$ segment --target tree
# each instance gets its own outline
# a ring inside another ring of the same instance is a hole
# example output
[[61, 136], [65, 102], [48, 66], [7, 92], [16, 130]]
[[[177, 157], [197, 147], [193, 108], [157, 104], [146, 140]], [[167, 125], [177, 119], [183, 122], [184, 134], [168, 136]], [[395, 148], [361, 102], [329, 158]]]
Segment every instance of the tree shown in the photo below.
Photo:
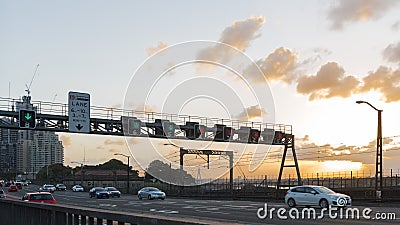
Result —
[[42, 167], [36, 176], [38, 180], [41, 180], [46, 182], [53, 183], [61, 182], [65, 179], [64, 178], [68, 177], [71, 173], [72, 168], [70, 167], [63, 166], [62, 164], [53, 164], [51, 165]]
[[189, 174], [185, 171], [180, 169], [173, 169], [167, 164], [159, 160], [155, 160], [151, 162], [146, 170], [145, 177], [145, 179], [157, 179], [161, 181], [180, 185], [191, 185], [195, 184], [195, 179]]
[[[128, 165], [125, 164], [121, 161], [116, 159], [112, 159], [102, 164], [100, 164], [93, 166], [88, 165], [84, 165], [84, 170], [109, 170], [111, 171], [122, 170], [126, 171], [128, 169]], [[133, 167], [131, 166], [129, 167], [130, 171], [130, 176], [133, 178], [138, 178], [139, 176], [139, 171], [137, 170], [133, 170]], [[75, 168], [79, 168], [80, 170], [80, 166]]]

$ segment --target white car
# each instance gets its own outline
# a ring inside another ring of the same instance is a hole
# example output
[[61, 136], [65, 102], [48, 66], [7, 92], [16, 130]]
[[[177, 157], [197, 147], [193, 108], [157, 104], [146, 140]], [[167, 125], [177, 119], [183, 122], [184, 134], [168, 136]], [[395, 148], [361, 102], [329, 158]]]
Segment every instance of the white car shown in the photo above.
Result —
[[351, 197], [345, 194], [337, 193], [330, 189], [323, 186], [297, 186], [293, 187], [286, 192], [285, 199], [285, 203], [290, 207], [294, 207], [299, 205], [306, 206], [319, 206], [322, 208], [327, 208], [330, 206], [338, 207], [342, 207], [351, 206], [352, 202]]
[[79, 185], [76, 185], [72, 187], [72, 191], [75, 192], [84, 192], [84, 188], [83, 187]]
[[43, 187], [38, 190], [48, 192], [50, 193], [53, 193], [56, 189], [54, 185], [49, 184], [45, 184], [42, 186]]
[[139, 199], [146, 198], [150, 200], [153, 199], [158, 199], [165, 200], [166, 196], [166, 194], [157, 188], [153, 187], [145, 187], [138, 191], [138, 197]]

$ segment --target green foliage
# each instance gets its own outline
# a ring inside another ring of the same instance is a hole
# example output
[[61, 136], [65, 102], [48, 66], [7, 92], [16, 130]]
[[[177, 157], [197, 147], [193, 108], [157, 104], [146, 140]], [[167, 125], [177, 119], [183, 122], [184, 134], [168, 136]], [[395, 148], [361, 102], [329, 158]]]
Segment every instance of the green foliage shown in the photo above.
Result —
[[170, 167], [171, 166], [159, 160], [153, 160], [149, 165], [146, 171], [145, 175], [145, 179], [149, 180], [150, 179], [155, 179], [159, 180], [163, 182], [170, 182], [174, 184], [183, 185], [190, 185], [195, 184], [195, 179], [189, 174], [185, 171], [180, 169], [174, 169]]
[[65, 178], [71, 175], [71, 171], [72, 169], [73, 168], [64, 166], [61, 164], [53, 164], [48, 166], [46, 166], [42, 168], [41, 169], [36, 176], [37, 179], [43, 181], [47, 182], [52, 183], [62, 182], [64, 179]]
[[[84, 169], [85, 171], [90, 170], [109, 170], [111, 171], [122, 170], [126, 171], [128, 169], [128, 165], [125, 164], [121, 161], [116, 159], [112, 159], [102, 164], [97, 165], [93, 166], [89, 165], [84, 165]], [[132, 170], [132, 166], [130, 166], [130, 176], [133, 178], [138, 178], [139, 176], [139, 171], [137, 170]], [[76, 167], [75, 169], [75, 173], [76, 172], [80, 170], [80, 167]]]

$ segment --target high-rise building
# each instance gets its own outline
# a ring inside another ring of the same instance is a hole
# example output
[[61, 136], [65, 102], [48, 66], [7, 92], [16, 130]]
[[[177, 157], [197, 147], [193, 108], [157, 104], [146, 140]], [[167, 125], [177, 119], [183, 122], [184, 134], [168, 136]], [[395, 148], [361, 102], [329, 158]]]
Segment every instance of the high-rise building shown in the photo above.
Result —
[[[37, 173], [42, 168], [49, 165], [57, 163], [63, 164], [64, 160], [64, 149], [62, 143], [59, 139], [58, 135], [54, 132], [48, 131], [20, 130], [0, 129], [0, 169], [5, 172], [10, 171], [17, 171], [31, 173]], [[29, 110], [37, 110], [30, 101], [32, 97], [28, 96], [23, 96], [22, 101], [16, 103], [15, 107], [17, 112], [22, 109]], [[2, 119], [0, 122], [8, 123], [13, 122]]]
[[[16, 150], [18, 134], [18, 131], [13, 129], [0, 129], [0, 171], [5, 173], [7, 172], [14, 171], [16, 167]], [[9, 124], [11, 122], [8, 120], [4, 119], [0, 119], [0, 122], [3, 123]]]

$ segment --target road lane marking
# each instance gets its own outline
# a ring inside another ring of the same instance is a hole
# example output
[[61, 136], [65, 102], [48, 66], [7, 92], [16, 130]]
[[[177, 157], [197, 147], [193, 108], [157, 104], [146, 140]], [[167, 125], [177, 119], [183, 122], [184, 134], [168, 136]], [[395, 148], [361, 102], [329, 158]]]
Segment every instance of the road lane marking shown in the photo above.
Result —
[[254, 206], [244, 205], [221, 205], [225, 207], [240, 208], [254, 208]]
[[161, 210], [153, 209], [153, 208], [148, 210], [151, 212], [165, 213], [170, 214], [178, 214], [179, 212], [180, 211], [172, 210]]

